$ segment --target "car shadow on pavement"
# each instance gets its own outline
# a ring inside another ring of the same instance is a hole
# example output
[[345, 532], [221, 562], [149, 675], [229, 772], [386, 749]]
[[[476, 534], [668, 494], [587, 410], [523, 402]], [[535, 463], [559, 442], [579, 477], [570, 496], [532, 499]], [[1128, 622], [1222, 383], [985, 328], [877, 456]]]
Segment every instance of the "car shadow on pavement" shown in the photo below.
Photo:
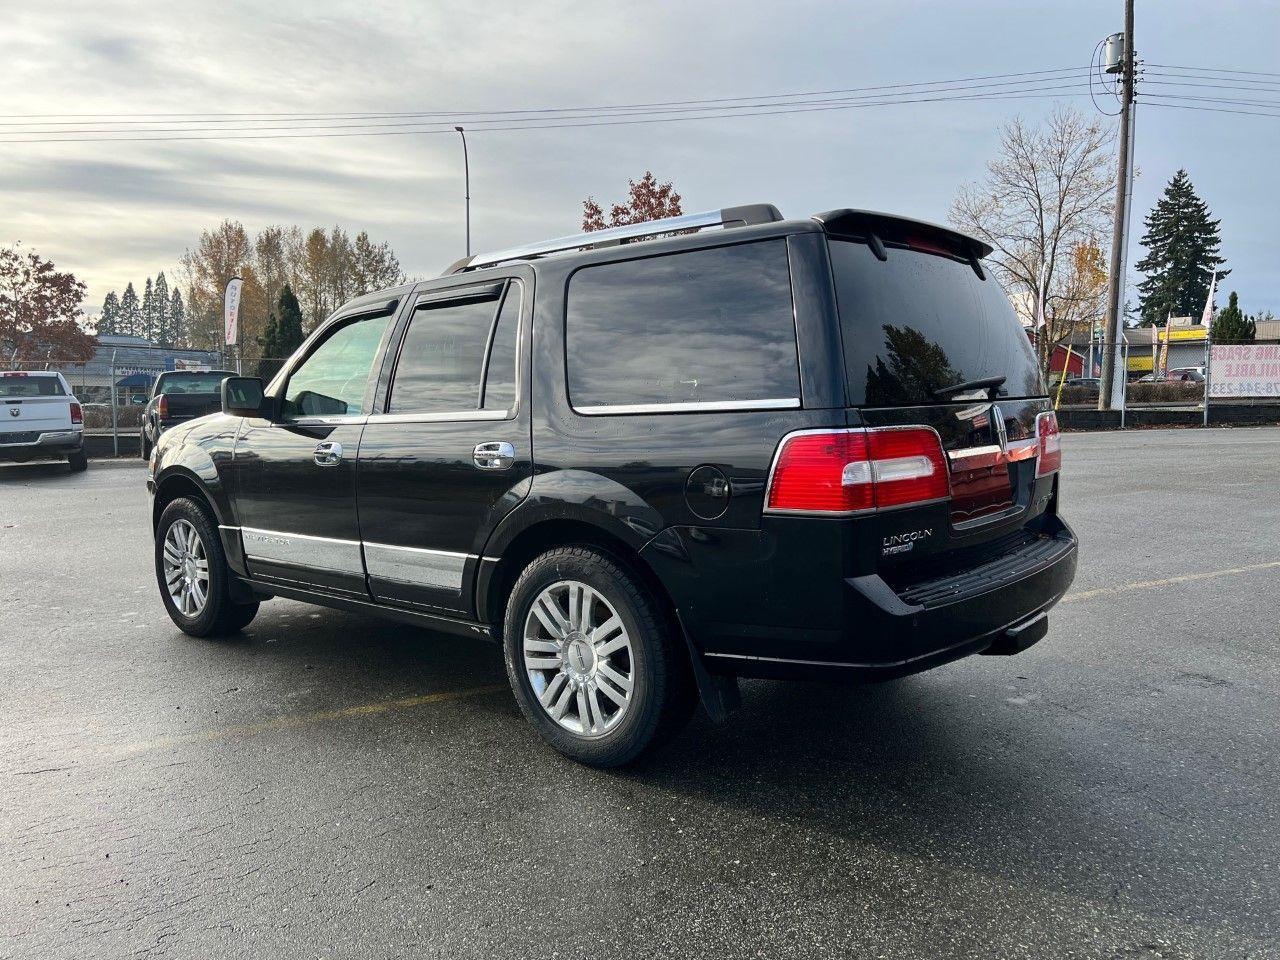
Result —
[[[849, 852], [984, 876], [1019, 889], [1044, 888], [1097, 903], [1124, 892], [1146, 908], [1186, 917], [1203, 893], [1204, 872], [1181, 869], [1189, 853], [1169, 828], [1166, 796], [1151, 796], [1154, 759], [1145, 757], [1141, 744], [1098, 744], [1098, 724], [1036, 697], [1011, 696], [1009, 662], [979, 658], [888, 683], [859, 685], [761, 681], [743, 682], [744, 705], [723, 724], [712, 724], [700, 709], [685, 731], [626, 769], [606, 771], [584, 768], [553, 753], [523, 719], [507, 689], [501, 649], [496, 644], [441, 634], [360, 615], [274, 600], [242, 636], [219, 650], [215, 641], [187, 651], [233, 662], [233, 672], [262, 678], [259, 693], [300, 711], [393, 701], [438, 691], [473, 691], [463, 700], [389, 714], [401, 735], [439, 758], [451, 757], [479, 771], [481, 791], [520, 790], [524, 777], [557, 783], [584, 808], [630, 810], [640, 799], [676, 814], [714, 830], [766, 832], [776, 829], [811, 839], [814, 869], [840, 871]], [[1211, 831], [1197, 847], [1201, 865], [1225, 876], [1250, 869], [1231, 862]]]
[[59, 479], [79, 479], [84, 474], [73, 474], [65, 461], [53, 462], [40, 461], [29, 463], [0, 463], [0, 484], [13, 483], [29, 483], [36, 480], [47, 481]]

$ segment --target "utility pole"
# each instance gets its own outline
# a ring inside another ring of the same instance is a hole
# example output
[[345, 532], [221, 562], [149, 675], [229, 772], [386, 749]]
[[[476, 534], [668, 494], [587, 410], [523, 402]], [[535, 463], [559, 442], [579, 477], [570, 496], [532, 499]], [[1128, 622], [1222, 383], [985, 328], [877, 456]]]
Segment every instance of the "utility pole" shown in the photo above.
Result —
[[[1121, 336], [1123, 307], [1121, 296], [1125, 266], [1125, 234], [1130, 185], [1131, 149], [1135, 73], [1134, 20], [1134, 0], [1125, 0], [1124, 44], [1123, 49], [1121, 127], [1118, 157], [1118, 166], [1108, 293], [1107, 329], [1105, 333], [1098, 410], [1109, 410], [1116, 377], [1116, 351]], [[1121, 371], [1120, 375], [1125, 376], [1128, 371]]]
[[461, 135], [464, 154], [465, 201], [466, 235], [466, 256], [471, 257], [470, 199], [469, 190], [469, 163], [464, 127], [459, 125], [454, 128]]

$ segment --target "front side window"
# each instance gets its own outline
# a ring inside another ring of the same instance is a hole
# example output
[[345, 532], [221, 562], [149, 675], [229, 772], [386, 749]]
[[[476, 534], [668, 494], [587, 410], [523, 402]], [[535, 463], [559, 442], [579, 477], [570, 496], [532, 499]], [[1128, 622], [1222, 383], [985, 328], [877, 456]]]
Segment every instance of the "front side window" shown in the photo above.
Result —
[[420, 305], [412, 316], [400, 350], [387, 411], [392, 414], [464, 414], [481, 409], [509, 409], [514, 403], [515, 350], [520, 299], [520, 283], [511, 282], [504, 297]]
[[569, 390], [572, 405], [582, 413], [608, 413], [610, 408], [637, 405], [776, 403], [781, 406], [798, 405], [799, 381], [795, 325], [785, 240], [779, 239], [601, 265], [578, 270], [571, 278], [567, 294], [566, 335]]
[[313, 416], [360, 415], [379, 345], [392, 315], [386, 314], [357, 319], [339, 328], [319, 345], [289, 377], [282, 412], [286, 419]]

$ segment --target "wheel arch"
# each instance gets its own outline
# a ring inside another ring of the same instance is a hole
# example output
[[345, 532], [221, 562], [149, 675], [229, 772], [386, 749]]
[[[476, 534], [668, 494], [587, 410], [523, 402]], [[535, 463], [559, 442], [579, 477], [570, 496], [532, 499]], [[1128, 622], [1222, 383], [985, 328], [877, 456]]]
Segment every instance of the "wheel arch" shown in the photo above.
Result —
[[480, 619], [496, 626], [496, 635], [500, 638], [506, 603], [517, 578], [530, 561], [542, 553], [553, 548], [572, 545], [594, 546], [620, 563], [642, 580], [663, 607], [675, 628], [679, 629], [673, 597], [658, 575], [639, 552], [643, 544], [581, 516], [542, 518], [527, 524], [507, 539], [498, 558], [482, 560], [482, 574], [477, 583], [476, 609]]
[[175, 466], [166, 471], [155, 482], [155, 491], [152, 507], [152, 530], [156, 529], [164, 510], [171, 502], [184, 496], [192, 499], [204, 508], [216, 526], [224, 523], [221, 513], [215, 501], [197, 475], [181, 467]]

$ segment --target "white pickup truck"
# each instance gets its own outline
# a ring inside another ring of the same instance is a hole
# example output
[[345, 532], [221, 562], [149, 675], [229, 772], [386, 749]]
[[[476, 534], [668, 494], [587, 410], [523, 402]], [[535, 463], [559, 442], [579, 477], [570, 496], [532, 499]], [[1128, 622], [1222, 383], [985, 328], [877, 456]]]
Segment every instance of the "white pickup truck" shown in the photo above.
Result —
[[66, 459], [73, 472], [84, 471], [88, 465], [83, 446], [83, 411], [61, 373], [42, 371], [0, 371], [0, 462], [24, 462], [32, 460]]

